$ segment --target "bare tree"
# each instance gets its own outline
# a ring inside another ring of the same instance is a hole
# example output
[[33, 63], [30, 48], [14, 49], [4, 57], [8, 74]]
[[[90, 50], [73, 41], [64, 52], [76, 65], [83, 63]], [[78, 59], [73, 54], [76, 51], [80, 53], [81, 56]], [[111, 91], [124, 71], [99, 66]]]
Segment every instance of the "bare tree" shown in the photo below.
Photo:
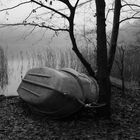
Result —
[[[102, 108], [98, 109], [98, 112], [99, 116], [103, 114], [102, 113], [106, 115], [106, 116], [110, 116], [111, 113], [110, 112], [111, 90], [110, 77], [111, 71], [113, 64], [115, 56], [116, 49], [120, 23], [129, 19], [140, 19], [140, 18], [138, 15], [140, 12], [139, 4], [130, 4], [126, 2], [128, 1], [122, 0], [115, 0], [114, 3], [114, 7], [111, 8], [107, 13], [107, 15], [105, 15], [105, 0], [99, 0], [101, 1], [95, 0], [96, 4], [97, 25], [97, 62], [98, 72], [97, 74], [100, 92], [99, 102], [101, 102], [105, 101], [106, 105], [104, 108]], [[109, 53], [107, 57], [107, 46], [106, 29], [106, 19], [110, 10], [113, 10], [113, 15], [114, 13], [113, 20], [111, 38], [109, 44]], [[122, 9], [127, 6], [135, 13], [130, 16], [131, 17], [126, 17], [122, 19], [120, 19], [121, 17], [121, 11]], [[137, 7], [138, 9], [133, 9], [133, 7]], [[121, 4], [124, 3], [126, 4]]]

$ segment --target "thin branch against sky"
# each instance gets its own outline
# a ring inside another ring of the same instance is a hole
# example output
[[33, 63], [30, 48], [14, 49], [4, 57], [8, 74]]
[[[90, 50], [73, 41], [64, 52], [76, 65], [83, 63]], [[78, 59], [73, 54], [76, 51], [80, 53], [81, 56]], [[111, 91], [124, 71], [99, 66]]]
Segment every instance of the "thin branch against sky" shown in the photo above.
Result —
[[[22, 8], [17, 9], [14, 5], [14, 3], [13, 1], [10, 8], [10, 4], [7, 9], [7, 11], [6, 8], [1, 9], [0, 8], [1, 12], [5, 10], [8, 12], [9, 16], [8, 15], [4, 16], [4, 17], [7, 17], [4, 21], [4, 18], [3, 19], [3, 21], [7, 24], [13, 24], [21, 22], [21, 23], [27, 20], [28, 19], [30, 23], [31, 21], [31, 20], [35, 22], [41, 21], [41, 19], [43, 19], [45, 20], [41, 23], [46, 22], [46, 24], [49, 20], [51, 21], [58, 18], [59, 19], [53, 22], [59, 24], [65, 23], [65, 24], [67, 27], [66, 23], [68, 23], [61, 18], [62, 15], [66, 20], [69, 15], [69, 11], [65, 8], [65, 6], [60, 6], [60, 7], [57, 5], [58, 3], [51, 5], [50, 7], [50, 5], [46, 7], [48, 9], [45, 9], [45, 6], [43, 11], [42, 8], [38, 7], [37, 3], [38, 4], [40, 5], [38, 6], [42, 6], [42, 4], [38, 2], [35, 1], [36, 4], [33, 4], [33, 1], [27, 9], [26, 6], [22, 6], [24, 5], [24, 3], [23, 1], [21, 5], [17, 4], [16, 3], [16, 7], [17, 5], [24, 7], [21, 9]], [[90, 4], [91, 6], [91, 1], [93, 4], [93, 0], [85, 0], [77, 1], [77, 3], [73, 3], [75, 2], [72, 0], [73, 6], [78, 4], [76, 12], [78, 16], [76, 16], [75, 21], [75, 25], [79, 24], [78, 25], [78, 27], [83, 26], [84, 25], [79, 25], [82, 23], [83, 17], [83, 13], [81, 9], [82, 7], [86, 6], [88, 10], [88, 5]], [[94, 23], [89, 23], [90, 20], [88, 20], [89, 19], [92, 19], [93, 16], [91, 16], [95, 14], [94, 13], [92, 14], [90, 13], [90, 9], [89, 9], [86, 17], [87, 17], [87, 24], [88, 25], [92, 24], [93, 27], [93, 24]], [[57, 15], [56, 12], [54, 10], [56, 5], [57, 9], [58, 7]], [[25, 1], [28, 2], [32, 2], [30, 1]], [[21, 18], [22, 16], [23, 18], [23, 19]], [[53, 7], [54, 5], [54, 9]], [[48, 8], [49, 6], [49, 10]], [[64, 10], [66, 9], [66, 11]], [[93, 12], [92, 10], [91, 12]], [[59, 14], [60, 16], [58, 16]], [[25, 10], [26, 9], [28, 10]], [[12, 11], [9, 11], [10, 10]], [[54, 11], [51, 11], [52, 10]]]
[[[3, 6], [0, 7], [0, 14], [2, 14], [3, 12], [3, 18], [1, 18], [1, 22], [8, 24], [22, 23], [27, 21], [28, 19], [29, 23], [33, 22], [36, 22], [36, 24], [40, 24], [42, 19], [42, 25], [45, 21], [46, 24], [51, 25], [53, 22], [53, 26], [57, 26], [61, 25], [65, 23], [64, 27], [65, 26], [67, 26], [67, 22], [66, 22], [65, 18], [68, 19], [69, 15], [69, 10], [67, 10], [70, 6], [69, 2], [65, 2], [65, 0], [64, 3], [66, 5], [60, 4], [60, 2], [59, 1], [63, 2], [63, 0], [59, 0], [53, 2], [52, 5], [49, 5], [49, 1], [44, 4], [45, 1], [40, 2], [39, 0], [19, 0], [19, 3], [11, 1]], [[94, 24], [96, 26], [94, 15], [96, 15], [95, 11], [92, 9], [95, 9], [95, 5], [94, 0], [71, 0], [70, 2], [71, 2], [73, 6], [78, 4], [77, 15], [75, 19], [75, 25], [79, 25], [77, 27], [79, 28], [83, 26], [83, 22], [85, 13], [82, 12], [82, 8], [85, 6], [88, 10], [86, 13], [86, 21], [87, 27], [91, 25], [92, 29]], [[132, 16], [132, 19], [138, 19], [139, 15], [140, 14], [136, 14], [136, 12], [139, 13], [140, 1], [136, 0], [122, 0], [122, 5], [121, 22], [126, 21], [124, 17], [126, 17], [127, 20], [131, 18]], [[111, 0], [107, 0], [109, 1], [106, 1], [106, 19], [107, 29], [110, 29], [112, 25], [113, 14], [112, 14], [114, 3], [115, 2]], [[88, 6], [90, 3], [90, 9]], [[44, 8], [42, 11], [42, 5]], [[91, 19], [93, 20], [91, 22], [90, 18]], [[24, 4], [28, 4], [28, 8], [27, 5]], [[92, 8], [91, 10], [91, 6], [92, 4]], [[138, 10], [134, 9], [137, 8]], [[5, 16], [4, 14], [6, 11]], [[4, 0], [7, 1], [9, 0]]]

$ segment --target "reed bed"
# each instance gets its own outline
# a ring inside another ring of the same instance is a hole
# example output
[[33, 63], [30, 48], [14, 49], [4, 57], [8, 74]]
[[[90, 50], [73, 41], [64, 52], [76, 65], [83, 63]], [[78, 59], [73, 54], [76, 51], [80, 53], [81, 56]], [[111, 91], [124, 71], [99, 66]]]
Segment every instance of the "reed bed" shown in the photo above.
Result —
[[7, 57], [6, 53], [2, 47], [0, 45], [0, 92], [2, 95], [5, 89], [8, 84], [8, 66]]

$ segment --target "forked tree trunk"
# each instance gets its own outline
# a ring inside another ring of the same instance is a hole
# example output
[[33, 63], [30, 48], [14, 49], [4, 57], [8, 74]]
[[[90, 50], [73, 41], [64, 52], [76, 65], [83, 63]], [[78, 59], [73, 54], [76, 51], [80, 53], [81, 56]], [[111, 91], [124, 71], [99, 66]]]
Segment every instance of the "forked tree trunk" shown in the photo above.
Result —
[[105, 15], [105, 0], [95, 0], [96, 5], [97, 23], [97, 63], [98, 71], [97, 75], [100, 91], [99, 102], [105, 102], [106, 104], [107, 105], [103, 108], [100, 108], [97, 112], [97, 113], [99, 116], [103, 115], [107, 117], [110, 117], [111, 113], [111, 90], [110, 75], [112, 67], [114, 60], [116, 49], [118, 36], [119, 26], [120, 15], [121, 5], [121, 0], [115, 0], [114, 15], [112, 33], [111, 40], [110, 44], [111, 44], [109, 52], [109, 56], [107, 58], [107, 46], [106, 42], [107, 42], [106, 38], [106, 34]]
[[[110, 74], [112, 67], [114, 59], [116, 48], [117, 41], [118, 35], [119, 25], [119, 21], [121, 5], [121, 0], [115, 0], [115, 5], [114, 14], [113, 25], [111, 41], [111, 47], [109, 53], [109, 58], [107, 55], [107, 44], [106, 33], [105, 14], [105, 0], [95, 0], [96, 5], [97, 23], [97, 66], [98, 70], [97, 74], [97, 78], [99, 86], [99, 103], [106, 103], [106, 106], [97, 110], [97, 113], [99, 116], [103, 116], [110, 117], [111, 113], [111, 103], [110, 105], [111, 99], [111, 91]], [[78, 48], [77, 49], [77, 44], [74, 35], [74, 20], [75, 10], [77, 10], [72, 8], [74, 7], [70, 7], [70, 14], [71, 12], [69, 19], [69, 34], [72, 42], [73, 48], [72, 48], [82, 63], [86, 68], [89, 74], [90, 75], [94, 77], [95, 77], [95, 74], [91, 67], [91, 66], [86, 60], [80, 52]]]

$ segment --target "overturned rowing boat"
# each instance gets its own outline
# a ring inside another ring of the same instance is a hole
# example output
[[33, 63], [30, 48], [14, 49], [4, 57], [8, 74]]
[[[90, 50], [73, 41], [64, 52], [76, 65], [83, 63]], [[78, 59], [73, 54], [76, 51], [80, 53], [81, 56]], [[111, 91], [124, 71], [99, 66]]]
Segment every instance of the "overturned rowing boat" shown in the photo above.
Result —
[[39, 113], [44, 113], [48, 115], [49, 116], [56, 118], [62, 118], [70, 115], [76, 112], [82, 108], [84, 106], [94, 103], [96, 103], [98, 99], [98, 85], [95, 79], [87, 76], [84, 74], [79, 73], [76, 71], [70, 68], [66, 68], [58, 70], [46, 67], [44, 68], [34, 68], [28, 71], [22, 81], [17, 91], [19, 95], [22, 99], [28, 103], [31, 108]]

